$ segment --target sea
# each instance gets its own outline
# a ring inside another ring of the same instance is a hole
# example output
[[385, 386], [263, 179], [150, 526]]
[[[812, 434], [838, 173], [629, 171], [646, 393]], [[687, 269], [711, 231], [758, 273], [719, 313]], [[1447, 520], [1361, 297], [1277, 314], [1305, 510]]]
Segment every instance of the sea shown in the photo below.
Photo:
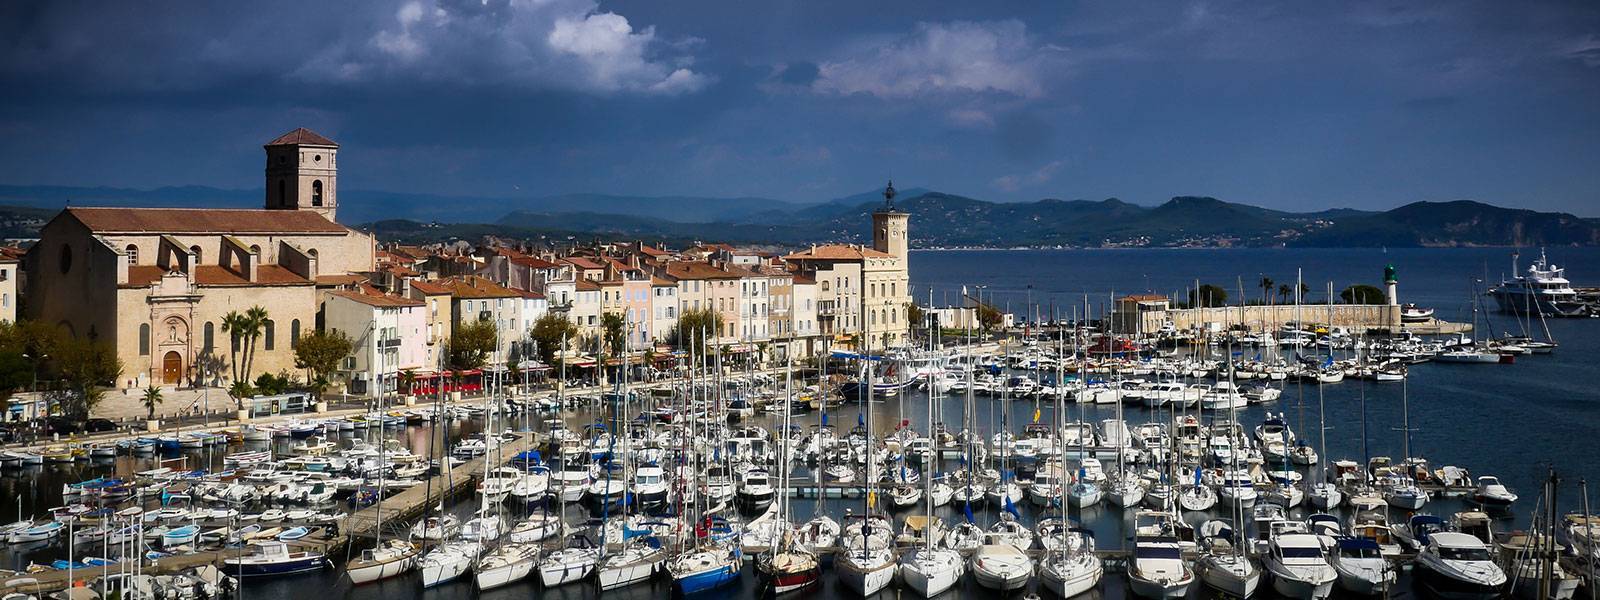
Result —
[[[1337, 458], [1401, 457], [1404, 446], [1436, 467], [1459, 466], [1476, 475], [1497, 475], [1522, 497], [1511, 512], [1495, 521], [1499, 531], [1525, 527], [1541, 501], [1541, 486], [1552, 471], [1559, 477], [1558, 506], [1562, 512], [1579, 509], [1579, 482], [1600, 480], [1600, 319], [1554, 319], [1535, 326], [1542, 338], [1544, 325], [1560, 346], [1552, 355], [1524, 356], [1511, 365], [1415, 365], [1406, 384], [1351, 381], [1320, 387], [1288, 382], [1279, 401], [1240, 410], [1240, 423], [1251, 429], [1271, 413], [1281, 413], [1300, 437], [1318, 445], [1318, 397], [1326, 417], [1325, 464]], [[1512, 272], [1512, 250], [1503, 248], [1398, 249], [1187, 249], [914, 251], [911, 256], [912, 292], [920, 304], [957, 305], [965, 292], [1018, 315], [1067, 318], [1086, 301], [1099, 311], [1115, 295], [1150, 291], [1180, 297], [1197, 282], [1243, 292], [1247, 300], [1260, 299], [1262, 276], [1293, 285], [1297, 276], [1311, 289], [1307, 303], [1320, 304], [1329, 281], [1337, 291], [1351, 284], [1379, 285], [1386, 264], [1397, 269], [1400, 300], [1435, 308], [1440, 319], [1479, 322], [1479, 334], [1521, 333], [1521, 325], [1507, 316], [1475, 310], [1484, 288]], [[325, 597], [370, 600], [385, 598], [588, 598], [600, 593], [588, 582], [544, 590], [533, 580], [480, 594], [466, 581], [422, 591], [414, 575], [354, 587], [334, 569], [320, 573], [245, 583], [244, 597], [287, 600], [312, 590]], [[1038, 414], [1042, 423], [1055, 421], [1049, 402], [978, 398], [975, 414], [964, 415], [962, 398], [954, 395], [932, 399], [918, 390], [870, 406], [873, 429], [887, 433], [906, 420], [921, 428], [931, 404], [954, 426], [969, 417], [984, 432], [1003, 420], [1018, 432]], [[40, 516], [61, 503], [61, 484], [153, 467], [153, 460], [122, 457], [113, 462], [47, 466], [0, 474], [0, 517]], [[1068, 514], [1093, 532], [1101, 549], [1125, 548], [1131, 535], [1132, 514], [1103, 504]], [[1565, 267], [1576, 285], [1600, 285], [1600, 248], [1550, 248], [1548, 259]], [[17, 569], [67, 556], [67, 548], [57, 545], [0, 548], [0, 568]], [[823, 511], [837, 518], [864, 510], [864, 500], [795, 498], [790, 505], [797, 521]], [[662, 581], [604, 593], [604, 597], [643, 600], [672, 594], [670, 582]], [[357, 435], [396, 437], [419, 452], [428, 449], [430, 427], [412, 427]], [[705, 595], [712, 598], [755, 597], [763, 593], [751, 565], [738, 585]], [[1068, 405], [1066, 419], [1095, 422], [1116, 417], [1114, 406]], [[827, 416], [841, 431], [868, 417], [863, 405], [847, 404]], [[1089, 597], [1124, 598], [1125, 574], [1113, 570]], [[794, 598], [848, 597], [826, 568], [822, 583]], [[1459, 498], [1436, 498], [1423, 511], [1445, 517], [1469, 507]], [[946, 598], [986, 597], [993, 594], [967, 579]], [[234, 449], [190, 453], [191, 464], [220, 466], [221, 455]], [[1171, 418], [1128, 406], [1123, 417], [1132, 424]], [[1389, 597], [1427, 597], [1404, 576]], [[451, 439], [485, 428], [481, 420], [451, 424]], [[539, 429], [537, 415], [492, 425], [522, 430]], [[972, 515], [981, 526], [997, 520], [1002, 508], [985, 505]], [[462, 497], [447, 508], [465, 516], [476, 508], [476, 498]], [[1025, 524], [1041, 518], [1041, 510], [1027, 502], [1017, 507]], [[967, 518], [958, 508], [942, 507], [934, 512], [948, 523]], [[569, 427], [579, 428], [595, 419], [590, 413], [568, 414]], [[1215, 515], [1191, 513], [1184, 517], [1196, 526]], [[819, 422], [821, 414], [795, 417], [803, 426]], [[1209, 597], [1211, 593], [1196, 583], [1189, 597]], [[1590, 490], [1588, 499], [1600, 511], [1600, 490]], [[507, 507], [510, 517], [539, 508]], [[1523, 267], [1539, 249], [1522, 249]], [[898, 520], [923, 509], [891, 512]], [[1403, 522], [1407, 515], [1391, 511], [1391, 522]], [[1273, 597], [1265, 583], [1257, 597]], [[94, 555], [93, 549], [77, 549], [76, 556]], [[893, 585], [881, 597], [899, 597]], [[1310, 514], [1302, 507], [1290, 515]]]

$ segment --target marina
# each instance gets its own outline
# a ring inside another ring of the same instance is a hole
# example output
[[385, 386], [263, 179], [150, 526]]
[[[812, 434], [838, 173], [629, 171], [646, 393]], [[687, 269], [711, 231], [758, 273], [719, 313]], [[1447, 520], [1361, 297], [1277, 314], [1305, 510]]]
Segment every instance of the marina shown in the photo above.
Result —
[[[1009, 592], [1202, 597], [1211, 593], [1276, 597], [1430, 596], [1440, 581], [1428, 539], [1451, 544], [1437, 552], [1483, 553], [1505, 577], [1486, 598], [1561, 575], [1552, 598], [1580, 598], [1589, 588], [1587, 489], [1578, 485], [1593, 447], [1567, 447], [1567, 461], [1522, 464], [1497, 451], [1492, 435], [1525, 436], [1492, 426], [1499, 408], [1465, 401], [1474, 393], [1512, 403], [1518, 384], [1485, 394], [1510, 376], [1574, 368], [1594, 342], [1583, 321], [1557, 320], [1539, 337], [1561, 342], [1548, 352], [1475, 337], [1471, 327], [1445, 336], [1326, 325], [1329, 307], [1307, 302], [1292, 327], [1213, 327], [1121, 334], [1072, 318], [984, 337], [948, 331], [923, 348], [836, 352], [818, 366], [750, 365], [714, 351], [667, 379], [645, 384], [532, 393], [503, 386], [480, 398], [421, 398], [380, 410], [301, 415], [169, 434], [113, 437], [4, 449], [2, 486], [20, 518], [7, 529], [5, 590], [26, 595], [48, 594], [72, 581], [98, 591], [134, 582], [173, 598], [227, 595], [239, 585], [273, 595], [302, 580], [337, 586], [345, 597], [529, 590], [555, 597], [587, 589], [618, 597], [717, 590], [845, 595]], [[1540, 571], [1530, 549], [1556, 539], [1559, 558]], [[1543, 422], [1538, 445], [1586, 424]], [[1452, 358], [1477, 352], [1494, 356], [1478, 365]], [[1451, 320], [1473, 321], [1473, 311], [1446, 311]], [[1139, 574], [1171, 572], [1165, 584]], [[1552, 467], [1562, 480], [1546, 488]]]

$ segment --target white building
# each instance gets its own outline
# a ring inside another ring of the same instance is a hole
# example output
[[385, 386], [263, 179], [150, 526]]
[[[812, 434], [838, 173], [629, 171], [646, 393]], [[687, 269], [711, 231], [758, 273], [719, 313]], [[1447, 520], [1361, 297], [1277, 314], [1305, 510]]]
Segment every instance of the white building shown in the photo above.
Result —
[[324, 305], [324, 323], [328, 330], [342, 332], [353, 340], [353, 353], [345, 359], [339, 371], [352, 394], [378, 398], [398, 390], [399, 373], [406, 370], [423, 370], [427, 368], [427, 315], [423, 301], [401, 296], [384, 294], [373, 288], [364, 286], [353, 291], [336, 291], [329, 294]]

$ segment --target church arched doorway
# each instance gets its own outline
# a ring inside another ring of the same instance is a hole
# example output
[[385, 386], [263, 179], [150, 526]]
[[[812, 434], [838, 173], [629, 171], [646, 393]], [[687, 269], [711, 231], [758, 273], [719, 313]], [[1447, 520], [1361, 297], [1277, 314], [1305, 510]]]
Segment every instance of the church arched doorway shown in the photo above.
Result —
[[180, 354], [175, 351], [169, 351], [164, 355], [162, 363], [162, 380], [164, 384], [171, 385], [175, 385], [180, 383], [182, 372], [182, 359]]

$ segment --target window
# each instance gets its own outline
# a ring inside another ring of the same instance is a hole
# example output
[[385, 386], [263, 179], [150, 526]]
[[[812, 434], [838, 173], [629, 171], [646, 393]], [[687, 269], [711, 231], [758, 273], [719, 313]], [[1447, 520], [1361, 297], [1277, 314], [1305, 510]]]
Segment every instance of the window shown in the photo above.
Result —
[[201, 247], [197, 245], [193, 245], [190, 249], [194, 261], [194, 265], [197, 266], [203, 262]]
[[820, 287], [821, 291], [829, 291], [829, 282], [825, 281], [820, 281]]
[[253, 256], [259, 260], [261, 253], [261, 246], [252, 244], [250, 247], [250, 252]]
[[323, 186], [321, 180], [314, 180], [312, 184], [312, 206], [323, 206]]
[[301, 326], [301, 322], [297, 319], [293, 319], [291, 322], [290, 337], [291, 335], [291, 348], [295, 347], [300, 336]]
[[264, 331], [264, 346], [266, 351], [273, 351], [275, 347], [275, 322], [269, 319], [265, 322]]
[[138, 264], [138, 246], [131, 244], [125, 247], [125, 252], [127, 259], [127, 264], [131, 266]]
[[138, 343], [140, 356], [148, 356], [150, 353], [150, 328], [149, 324], [141, 324], [139, 328], [139, 334]]
[[62, 274], [66, 274], [70, 271], [72, 260], [72, 253], [69, 245], [63, 244], [59, 252], [59, 269]]
[[210, 354], [214, 348], [214, 341], [215, 327], [214, 323], [209, 321], [203, 324], [203, 339], [202, 354]]
[[895, 296], [896, 294], [897, 287], [896, 283], [892, 282], [889, 284], [890, 288], [889, 296]]

